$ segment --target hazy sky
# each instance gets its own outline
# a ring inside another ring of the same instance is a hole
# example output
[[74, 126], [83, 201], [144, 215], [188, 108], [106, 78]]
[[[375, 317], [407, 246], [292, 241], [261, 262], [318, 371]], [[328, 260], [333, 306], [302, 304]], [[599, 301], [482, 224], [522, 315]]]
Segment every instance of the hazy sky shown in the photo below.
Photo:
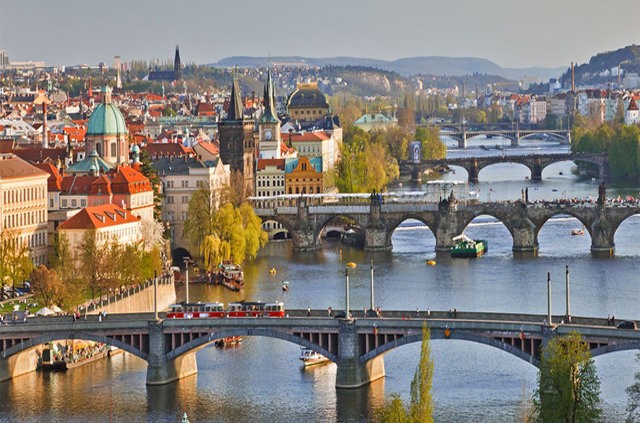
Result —
[[571, 60], [585, 63], [593, 54], [640, 42], [640, 0], [270, 0], [0, 0], [0, 46], [12, 60], [44, 60], [48, 64], [113, 63], [113, 56], [120, 55], [125, 62], [134, 59], [172, 58], [175, 45], [179, 44], [183, 63], [210, 63], [231, 55], [265, 56], [298, 55], [315, 57], [352, 56], [385, 59], [431, 55], [487, 58], [505, 67], [546, 66], [552, 67], [567, 66]]

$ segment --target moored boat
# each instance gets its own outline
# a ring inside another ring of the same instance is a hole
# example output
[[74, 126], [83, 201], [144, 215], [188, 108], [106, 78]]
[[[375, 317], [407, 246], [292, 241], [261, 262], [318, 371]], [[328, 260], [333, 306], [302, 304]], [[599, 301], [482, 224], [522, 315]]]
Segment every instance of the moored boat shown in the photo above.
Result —
[[326, 363], [330, 361], [328, 358], [322, 355], [311, 349], [307, 348], [301, 347], [301, 351], [299, 359], [302, 361], [305, 367]]
[[238, 291], [243, 288], [244, 282], [244, 277], [242, 269], [240, 265], [234, 263], [230, 260], [225, 260], [218, 265], [218, 271], [215, 276], [215, 283], [222, 285], [233, 291]]
[[584, 227], [580, 228], [576, 228], [572, 229], [571, 234], [572, 235], [576, 236], [577, 235], [584, 235]]
[[216, 340], [214, 343], [215, 346], [220, 348], [224, 348], [228, 347], [237, 346], [242, 342], [243, 338], [244, 337], [236, 336], [229, 336], [231, 337], [227, 337]]
[[451, 250], [451, 257], [460, 257], [464, 258], [475, 257], [479, 257], [487, 251], [487, 240], [473, 240], [469, 238], [466, 235], [462, 234], [458, 236], [453, 238], [454, 243], [455, 243]]

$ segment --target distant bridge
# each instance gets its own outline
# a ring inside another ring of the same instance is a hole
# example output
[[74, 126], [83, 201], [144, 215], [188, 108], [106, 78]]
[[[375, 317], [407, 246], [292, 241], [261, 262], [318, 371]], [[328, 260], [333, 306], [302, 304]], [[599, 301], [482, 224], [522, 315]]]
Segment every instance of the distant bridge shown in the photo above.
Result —
[[[230, 336], [260, 336], [285, 340], [317, 351], [337, 364], [336, 386], [340, 388], [355, 388], [385, 376], [383, 355], [394, 348], [422, 340], [421, 327], [426, 321], [433, 340], [456, 339], [485, 344], [512, 354], [535, 366], [539, 366], [541, 346], [554, 336], [576, 331], [583, 335], [594, 356], [622, 350], [640, 349], [640, 331], [619, 329], [606, 325], [606, 319], [573, 317], [570, 325], [551, 325], [543, 315], [499, 313], [457, 312], [455, 316], [447, 312], [431, 312], [429, 318], [424, 310], [417, 315], [415, 311], [384, 311], [383, 318], [362, 317], [362, 312], [354, 319], [328, 317], [326, 310], [312, 310], [309, 317], [307, 310], [288, 310], [288, 318], [163, 319], [156, 321], [151, 313], [131, 314], [112, 314], [100, 323], [94, 315], [74, 323], [70, 317], [31, 318], [25, 323], [14, 323], [0, 327], [0, 381], [19, 375], [20, 366], [27, 361], [38, 359], [34, 348], [45, 343], [69, 339], [79, 339], [100, 342], [119, 348], [148, 362], [146, 383], [150, 385], [166, 384], [197, 372], [196, 352], [218, 339]], [[557, 323], [563, 317], [555, 316], [552, 320]]]
[[542, 171], [548, 166], [552, 164], [565, 161], [569, 161], [587, 163], [591, 164], [598, 168], [598, 173], [599, 179], [603, 180], [609, 177], [608, 159], [606, 154], [566, 153], [560, 154], [546, 154], [512, 155], [479, 157], [475, 157], [432, 160], [425, 160], [418, 163], [414, 163], [410, 161], [403, 161], [400, 168], [410, 170], [413, 179], [419, 180], [421, 175], [426, 169], [447, 166], [458, 166], [462, 167], [467, 171], [468, 177], [468, 181], [472, 183], [477, 183], [480, 171], [486, 167], [499, 163], [519, 163], [529, 168], [531, 175], [531, 180], [538, 181], [542, 179]]
[[467, 141], [472, 138], [479, 136], [484, 136], [490, 138], [494, 136], [498, 136], [509, 139], [512, 147], [517, 147], [521, 140], [538, 136], [545, 136], [558, 141], [564, 144], [571, 144], [571, 134], [570, 130], [525, 129], [511, 126], [511, 128], [498, 125], [487, 125], [483, 126], [479, 125], [469, 127], [465, 125], [444, 125], [440, 127], [440, 135], [451, 138], [457, 141], [459, 148], [467, 148]]

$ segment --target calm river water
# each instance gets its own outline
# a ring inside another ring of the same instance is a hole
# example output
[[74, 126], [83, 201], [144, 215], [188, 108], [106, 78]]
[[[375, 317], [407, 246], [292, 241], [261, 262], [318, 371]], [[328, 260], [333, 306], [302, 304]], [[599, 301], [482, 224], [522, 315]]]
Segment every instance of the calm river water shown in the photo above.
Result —
[[[640, 217], [634, 216], [625, 221], [615, 236], [616, 256], [604, 259], [590, 256], [590, 235], [570, 236], [571, 229], [580, 225], [575, 219], [560, 217], [547, 222], [539, 235], [540, 249], [538, 257], [517, 258], [511, 253], [512, 239], [504, 226], [488, 217], [478, 217], [467, 229], [468, 236], [489, 239], [489, 253], [478, 260], [454, 260], [434, 253], [435, 238], [427, 227], [409, 221], [394, 232], [392, 253], [369, 253], [325, 240], [322, 250], [311, 253], [295, 253], [288, 242], [270, 243], [254, 262], [245, 265], [246, 292], [239, 294], [203, 285], [191, 285], [191, 300], [282, 300], [289, 308], [344, 308], [344, 262], [353, 261], [358, 264], [351, 277], [351, 300], [354, 310], [369, 305], [369, 260], [375, 260], [376, 301], [383, 309], [460, 310], [544, 313], [546, 309], [546, 273], [551, 271], [554, 314], [564, 313], [564, 268], [570, 266], [572, 286], [572, 314], [579, 315], [639, 319]], [[120, 421], [177, 422], [186, 410], [192, 422], [212, 421], [359, 422], [370, 420], [372, 410], [396, 393], [406, 400], [419, 353], [419, 344], [407, 345], [385, 354], [386, 378], [359, 390], [336, 392], [334, 364], [302, 370], [297, 359], [300, 347], [288, 342], [264, 338], [249, 338], [239, 347], [228, 349], [205, 348], [197, 354], [199, 374], [168, 386], [145, 387], [146, 363], [124, 354], [62, 374], [33, 373], [0, 384], [0, 421]], [[433, 391], [437, 421], [511, 422], [517, 419], [536, 384], [537, 369], [522, 360], [490, 347], [464, 341], [438, 340], [431, 343], [434, 368]], [[530, 199], [597, 196], [597, 182], [579, 179], [571, 173], [571, 163], [560, 163], [545, 170], [540, 184], [525, 180], [529, 170], [520, 165], [495, 165], [480, 172], [480, 199], [518, 199], [522, 188], [528, 187]], [[633, 372], [640, 370], [633, 351], [609, 354], [595, 359], [601, 381], [606, 421], [623, 421], [626, 398], [624, 388], [633, 382]], [[520, 152], [546, 151], [550, 144], [531, 143]], [[638, 188], [609, 189], [608, 195], [638, 192]], [[466, 179], [464, 170], [459, 169], [447, 179]], [[290, 280], [290, 292], [281, 292], [281, 280]], [[436, 258], [437, 266], [425, 266], [425, 260]], [[487, 154], [477, 146], [467, 154]], [[276, 267], [277, 275], [269, 275], [270, 267]], [[488, 146], [496, 145], [495, 139], [485, 141]], [[420, 189], [406, 184], [402, 189]], [[461, 153], [451, 150], [450, 157]]]

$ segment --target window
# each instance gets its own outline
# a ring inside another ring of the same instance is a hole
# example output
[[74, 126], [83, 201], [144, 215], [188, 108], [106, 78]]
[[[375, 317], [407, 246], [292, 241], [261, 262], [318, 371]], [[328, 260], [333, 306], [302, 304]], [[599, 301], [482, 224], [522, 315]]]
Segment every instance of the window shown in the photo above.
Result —
[[183, 196], [181, 197], [181, 201], [183, 204], [187, 204], [189, 201], [189, 200], [188, 196]]
[[187, 212], [182, 212], [181, 217], [182, 219], [180, 220], [185, 221], [187, 220]]
[[87, 204], [86, 199], [81, 199], [80, 203], [82, 208], [86, 207]]
[[65, 207], [66, 209], [67, 205], [67, 199], [62, 199], [62, 207]]
[[76, 208], [77, 206], [77, 201], [76, 199], [72, 199], [71, 202], [71, 204], [72, 208]]
[[188, 188], [189, 186], [188, 180], [182, 180], [182, 187], [184, 188]]
[[167, 203], [169, 204], [173, 204], [174, 202], [174, 197], [172, 196], [167, 196]]

